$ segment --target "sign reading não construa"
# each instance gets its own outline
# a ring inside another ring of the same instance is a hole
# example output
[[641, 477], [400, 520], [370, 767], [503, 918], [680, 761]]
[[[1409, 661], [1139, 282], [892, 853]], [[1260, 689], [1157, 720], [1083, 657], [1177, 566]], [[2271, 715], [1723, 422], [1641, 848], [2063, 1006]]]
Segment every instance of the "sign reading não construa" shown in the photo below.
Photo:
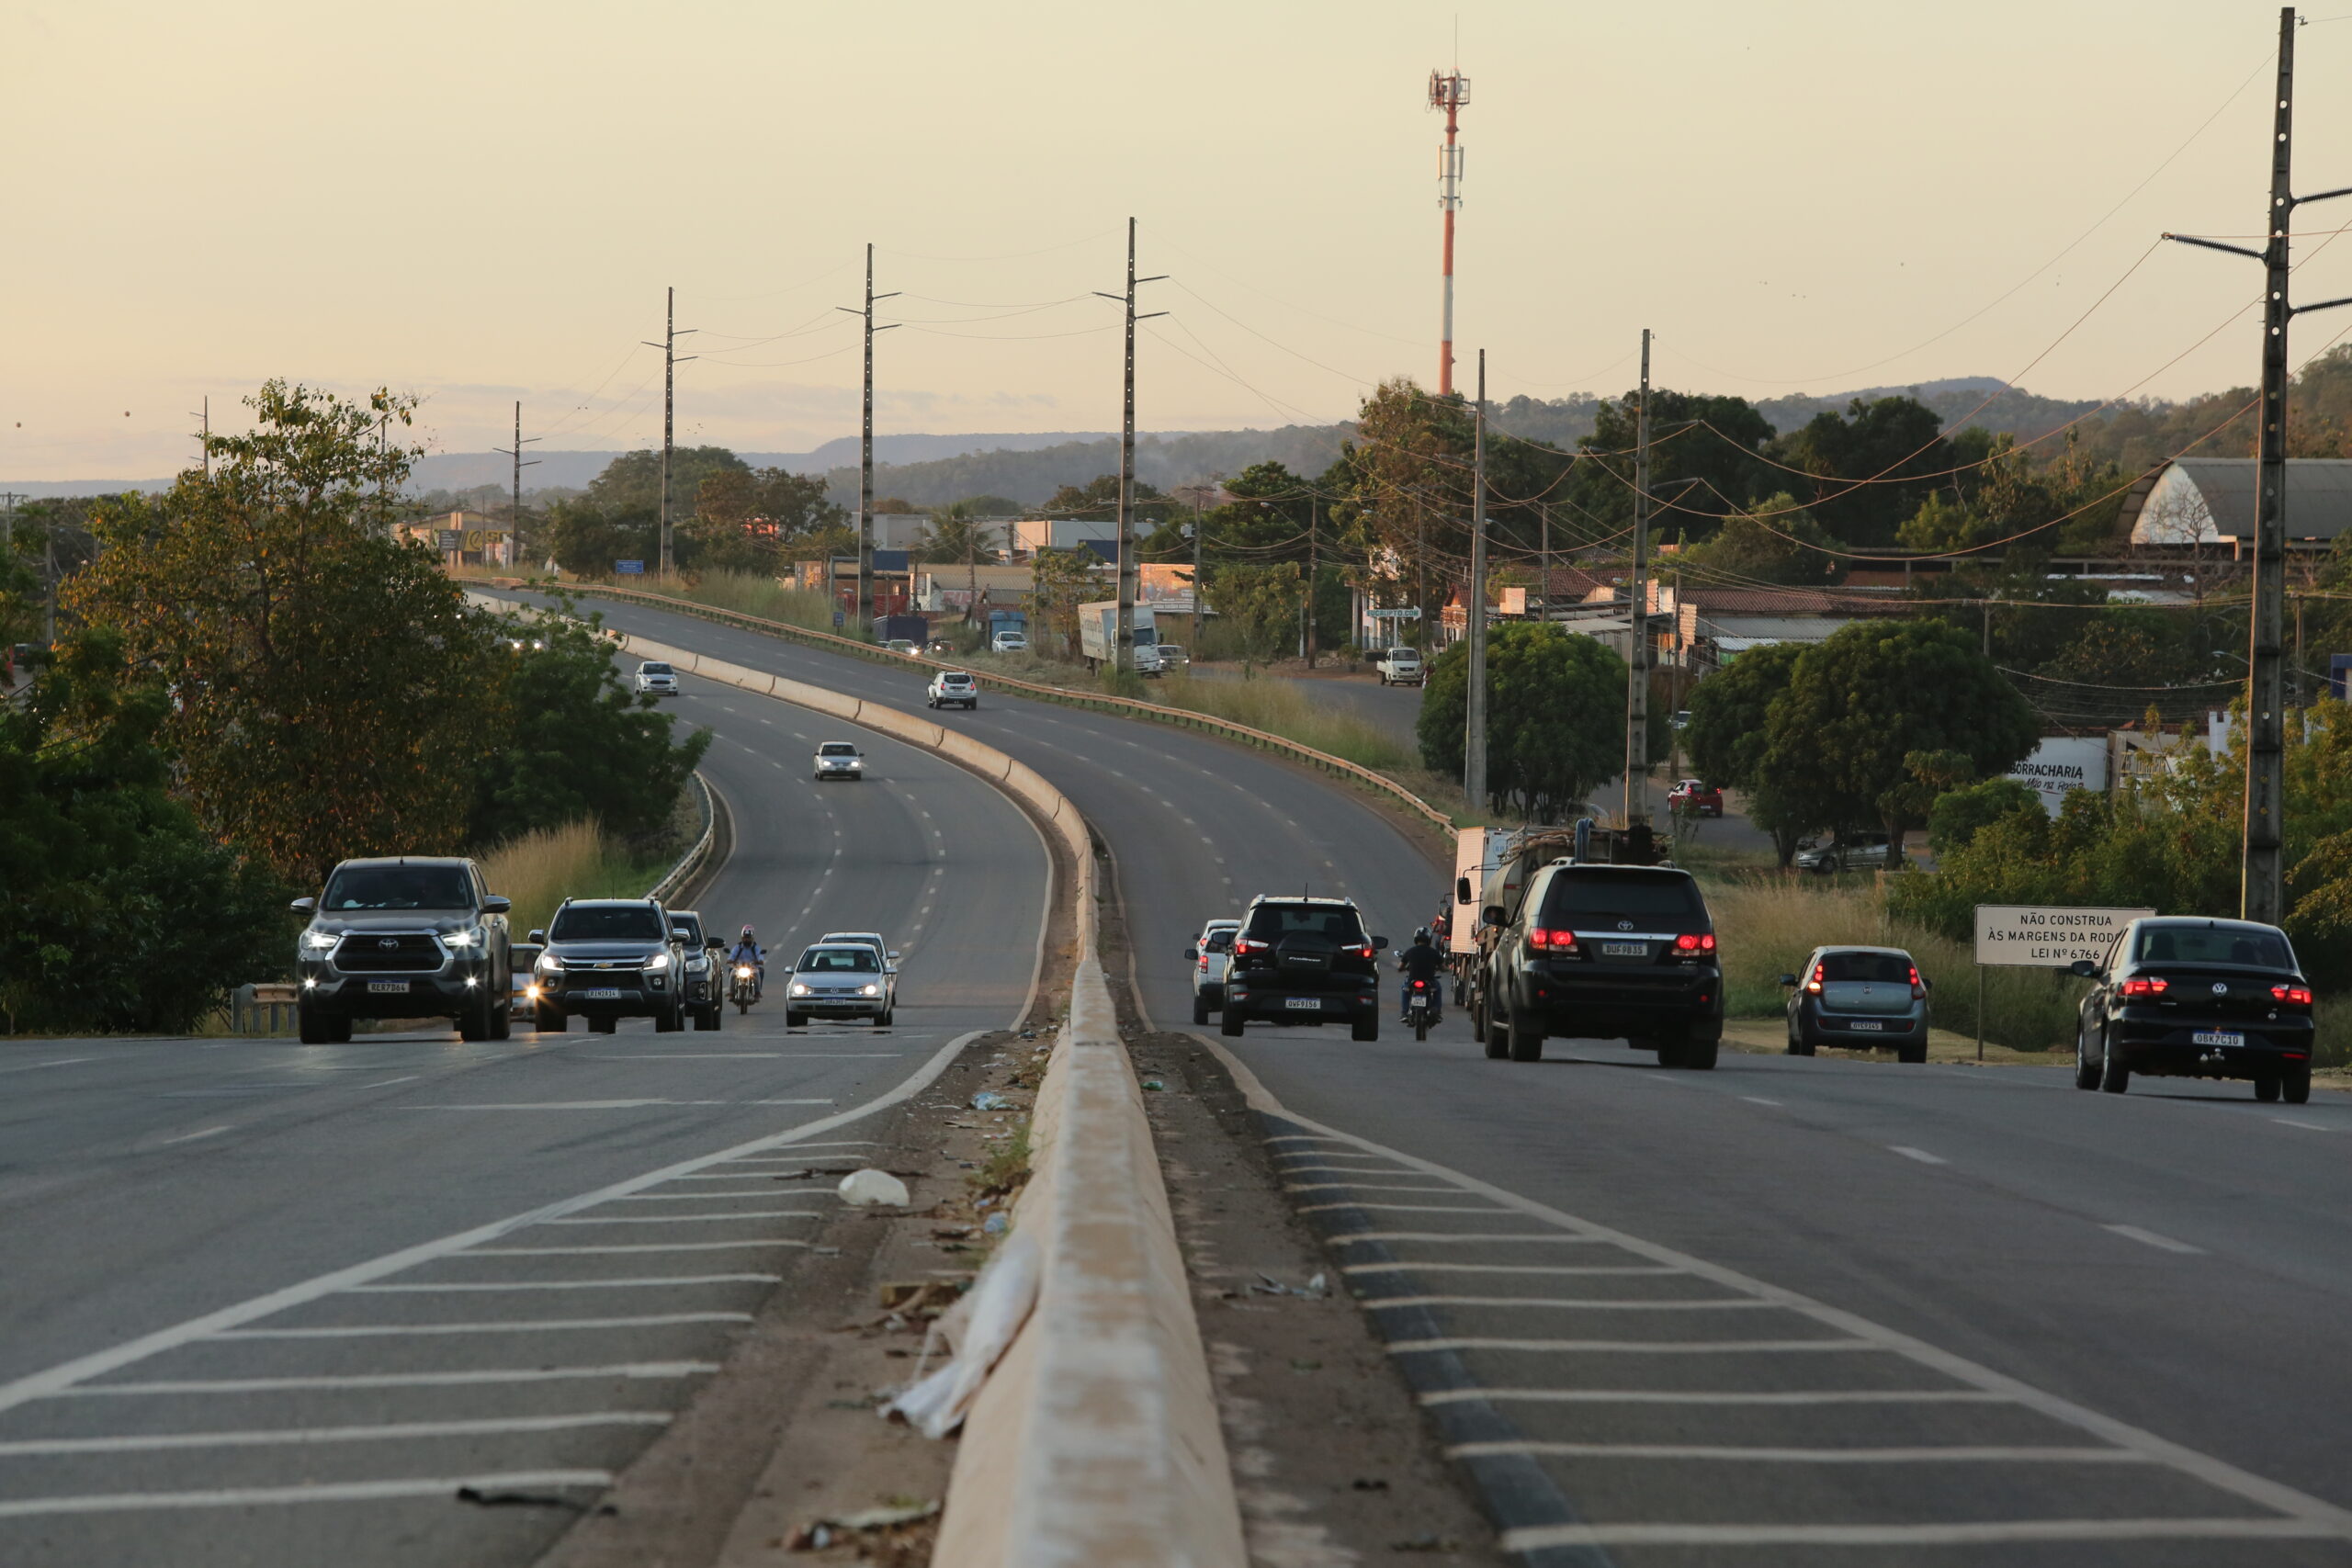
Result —
[[2138, 908], [2006, 906], [1975, 907], [1975, 962], [1981, 965], [2020, 966], [2064, 969], [2081, 959], [2103, 963], [2116, 938], [2132, 920], [2154, 915], [2154, 909]]

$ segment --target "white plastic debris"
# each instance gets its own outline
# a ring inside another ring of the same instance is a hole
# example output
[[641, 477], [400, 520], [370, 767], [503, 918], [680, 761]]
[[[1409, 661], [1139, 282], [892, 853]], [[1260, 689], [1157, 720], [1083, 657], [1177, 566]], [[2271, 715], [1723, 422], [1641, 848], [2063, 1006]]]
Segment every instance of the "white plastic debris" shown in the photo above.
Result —
[[1010, 1106], [1011, 1101], [1002, 1095], [991, 1090], [983, 1090], [973, 1096], [970, 1104], [973, 1109], [985, 1111], [1004, 1109]]
[[907, 1206], [910, 1201], [909, 1190], [902, 1181], [885, 1171], [872, 1168], [862, 1168], [842, 1179], [838, 1187], [839, 1194], [845, 1202], [853, 1206]]
[[885, 1416], [896, 1413], [930, 1438], [940, 1439], [959, 1427], [992, 1367], [1011, 1345], [1035, 1305], [1040, 1282], [1041, 1256], [1033, 1237], [1017, 1234], [992, 1258], [973, 1287], [935, 1321], [925, 1342], [926, 1360], [935, 1340], [944, 1341], [954, 1358], [945, 1366], [915, 1382], [882, 1409]]

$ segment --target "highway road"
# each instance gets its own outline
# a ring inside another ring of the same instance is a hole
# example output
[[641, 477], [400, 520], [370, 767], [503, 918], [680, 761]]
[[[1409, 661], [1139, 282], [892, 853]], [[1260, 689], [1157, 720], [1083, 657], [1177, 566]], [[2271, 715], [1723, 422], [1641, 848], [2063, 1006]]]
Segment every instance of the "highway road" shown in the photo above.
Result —
[[[879, 736], [689, 678], [673, 711], [718, 731], [705, 771], [733, 808], [739, 847], [698, 906], [715, 932], [755, 923], [777, 968], [823, 929], [879, 929], [905, 953], [895, 1029], [844, 1025], [785, 1032], [778, 993], [717, 1032], [653, 1033], [650, 1021], [469, 1044], [440, 1030], [373, 1034], [325, 1048], [263, 1039], [10, 1041], [0, 1052], [0, 1561], [16, 1568], [132, 1564], [514, 1564], [530, 1562], [677, 1411], [782, 1280], [834, 1201], [827, 1183], [775, 1184], [776, 1173], [858, 1156], [888, 1120], [860, 1112], [918, 1082], [970, 1033], [1015, 1024], [1031, 990], [1050, 872], [1042, 840], [1024, 816], [972, 774]], [[816, 786], [807, 762], [818, 739], [858, 739], [870, 761], [865, 783]], [[466, 1483], [545, 1506], [479, 1506], [456, 1500]]]
[[[1665, 1072], [1615, 1043], [1555, 1042], [1542, 1065], [1487, 1062], [1454, 1016], [1428, 1042], [1252, 1027], [1231, 1055], [1261, 1085], [1302, 1210], [1325, 1227], [1414, 1384], [1527, 1559], [1551, 1563], [2352, 1564], [2352, 1476], [2342, 1461], [2352, 1404], [2352, 1352], [2335, 1325], [2352, 1314], [2352, 1228], [2335, 1200], [2352, 1136], [2352, 1104], [2324, 1092], [2307, 1107], [2258, 1106], [2237, 1087], [2156, 1083], [2121, 1099], [2075, 1091], [2063, 1072], [1727, 1055], [1714, 1074]], [[1177, 953], [1199, 921], [1264, 890], [1345, 891], [1363, 903], [1372, 929], [1400, 937], [1430, 911], [1445, 876], [1430, 854], [1359, 797], [1260, 754], [1190, 733], [989, 694], [978, 714], [947, 717], [1037, 767], [1077, 800], [1115, 855], [1144, 1003], [1161, 1027], [1184, 1027], [1190, 989]], [[616, 625], [743, 663], [909, 704], [923, 677], [635, 606], [605, 606]]]

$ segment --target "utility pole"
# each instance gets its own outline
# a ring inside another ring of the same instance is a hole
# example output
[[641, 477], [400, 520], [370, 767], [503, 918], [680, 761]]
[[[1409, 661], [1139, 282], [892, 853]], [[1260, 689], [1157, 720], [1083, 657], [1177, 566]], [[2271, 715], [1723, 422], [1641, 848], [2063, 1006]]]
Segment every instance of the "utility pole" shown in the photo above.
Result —
[[514, 446], [505, 449], [492, 448], [514, 458], [509, 538], [509, 565], [516, 564], [520, 556], [522, 519], [521, 486], [521, 468], [527, 466], [536, 466], [538, 460], [522, 458], [521, 450], [525, 445], [537, 442], [540, 438], [529, 438], [529, 443], [521, 434], [520, 414], [521, 405], [518, 400], [514, 406]]
[[1629, 602], [1631, 629], [1624, 783], [1623, 814], [1628, 829], [1646, 825], [1647, 717], [1649, 656], [1645, 579], [1649, 512], [1649, 369], [1651, 333], [1645, 327], [1642, 336], [1639, 404], [1637, 414], [1634, 524]]
[[1317, 512], [1319, 498], [1317, 492], [1310, 491], [1309, 560], [1303, 607], [1302, 654], [1308, 669], [1313, 670], [1317, 655], [1315, 615], [1315, 600], [1318, 565], [1317, 539], [1319, 525]]
[[2283, 913], [2284, 592], [2286, 453], [2284, 396], [2288, 382], [2287, 328], [2295, 315], [2352, 304], [2352, 296], [2299, 307], [2289, 305], [2290, 218], [2297, 206], [2352, 195], [2348, 186], [2298, 198], [2291, 190], [2291, 137], [2294, 34], [2299, 22], [2291, 5], [2279, 13], [2270, 195], [2262, 252], [2197, 236], [2167, 233], [2163, 238], [2258, 259], [2267, 270], [2259, 406], [2257, 502], [2249, 632], [2248, 739], [2242, 840], [2241, 919], [2277, 925]]
[[1128, 223], [1125, 288], [1123, 295], [1096, 294], [1123, 301], [1125, 321], [1123, 418], [1119, 476], [1117, 584], [1114, 669], [1123, 671], [1133, 671], [1134, 615], [1137, 579], [1133, 513], [1136, 351], [1136, 322], [1167, 312], [1152, 312], [1139, 318], [1136, 309], [1136, 289], [1139, 283], [1162, 280], [1167, 274], [1140, 279], [1136, 275], [1136, 221], [1132, 216]]
[[1472, 559], [1466, 615], [1466, 690], [1464, 787], [1472, 812], [1482, 815], [1487, 810], [1486, 634], [1487, 532], [1485, 362], [1483, 349], [1479, 350], [1477, 396], [1474, 417], [1474, 482]]
[[209, 479], [210, 471], [209, 463], [209, 395], [205, 395], [197, 414], [200, 421], [200, 463], [205, 477]]
[[1192, 602], [1193, 607], [1190, 655], [1197, 659], [1201, 653], [1201, 638], [1203, 626], [1204, 551], [1203, 491], [1196, 484], [1192, 490], [1195, 513], [1193, 531], [1193, 564]]
[[[869, 627], [875, 619], [872, 513], [874, 419], [874, 339], [877, 330], [888, 330], [898, 322], [877, 329], [874, 322], [874, 307], [877, 300], [897, 297], [899, 291], [879, 295], [874, 292], [874, 245], [869, 242], [865, 247], [865, 282], [864, 308], [836, 307], [846, 312], [862, 316], [864, 326], [864, 362], [860, 498], [858, 520], [858, 559], [854, 613]], [[912, 561], [910, 554], [909, 584], [910, 603], [913, 582]]]
[[1416, 562], [1417, 582], [1415, 604], [1420, 614], [1416, 619], [1417, 645], [1428, 656], [1430, 634], [1429, 630], [1425, 498], [1417, 485], [1414, 493], [1416, 529]]
[[1539, 590], [1542, 599], [1544, 622], [1547, 625], [1553, 620], [1550, 612], [1550, 592], [1552, 570], [1552, 558], [1549, 540], [1550, 522], [1548, 502], [1539, 502], [1541, 585]]
[[[659, 571], [665, 580], [673, 575], [674, 568], [673, 533], [671, 513], [671, 480], [673, 449], [674, 420], [674, 367], [681, 362], [674, 354], [675, 339], [681, 333], [674, 326], [674, 287], [665, 289], [665, 338], [659, 344], [648, 342], [646, 345], [662, 347], [664, 354], [664, 407], [659, 514]], [[688, 335], [698, 329], [685, 329]]]
[[1461, 185], [1464, 169], [1464, 151], [1457, 143], [1458, 112], [1470, 99], [1470, 80], [1459, 73], [1458, 66], [1450, 72], [1432, 71], [1429, 84], [1429, 105], [1433, 108], [1442, 107], [1446, 114], [1446, 139], [1439, 152], [1440, 200], [1442, 215], [1442, 323], [1438, 392], [1442, 397], [1453, 391], [1454, 319], [1453, 304], [1455, 215], [1462, 204]]

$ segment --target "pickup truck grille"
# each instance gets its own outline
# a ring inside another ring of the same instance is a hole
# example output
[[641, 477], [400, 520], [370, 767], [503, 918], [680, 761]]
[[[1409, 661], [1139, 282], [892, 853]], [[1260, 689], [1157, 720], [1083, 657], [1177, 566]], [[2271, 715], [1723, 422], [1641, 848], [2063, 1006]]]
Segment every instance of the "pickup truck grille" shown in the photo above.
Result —
[[442, 967], [443, 954], [434, 937], [424, 933], [392, 933], [357, 932], [345, 935], [335, 951], [334, 966], [347, 973], [435, 971]]

